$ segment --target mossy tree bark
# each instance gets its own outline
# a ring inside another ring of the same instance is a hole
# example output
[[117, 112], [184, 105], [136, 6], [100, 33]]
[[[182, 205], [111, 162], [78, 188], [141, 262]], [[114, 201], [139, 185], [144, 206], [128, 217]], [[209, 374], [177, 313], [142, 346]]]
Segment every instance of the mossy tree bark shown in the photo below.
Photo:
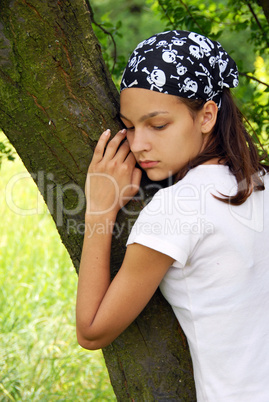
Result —
[[[1, 0], [0, 9], [0, 126], [16, 149], [38, 186], [50, 210], [62, 240], [68, 251], [76, 269], [78, 269], [82, 243], [85, 199], [83, 193], [86, 171], [96, 142], [101, 132], [108, 127], [115, 133], [121, 125], [118, 116], [119, 96], [103, 61], [99, 44], [92, 30], [89, 9], [85, 0]], [[118, 400], [151, 401], [194, 401], [195, 397], [190, 357], [185, 338], [169, 306], [158, 291], [149, 304], [138, 318], [122, 335], [103, 351], [113, 387]], [[143, 179], [141, 197], [129, 203], [128, 210], [119, 214], [117, 228], [122, 231], [119, 237], [115, 231], [112, 250], [112, 277], [120, 266], [125, 249], [125, 243], [131, 224], [143, 205], [143, 201], [148, 200], [154, 190], [148, 191], [147, 180]]]

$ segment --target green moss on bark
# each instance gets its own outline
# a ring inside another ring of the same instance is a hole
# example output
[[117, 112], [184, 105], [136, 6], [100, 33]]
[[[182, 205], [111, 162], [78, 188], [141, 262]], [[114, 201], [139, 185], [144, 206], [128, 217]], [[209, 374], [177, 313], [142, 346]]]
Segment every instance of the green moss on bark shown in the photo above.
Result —
[[[101, 132], [109, 127], [115, 133], [120, 127], [118, 116], [119, 96], [102, 59], [100, 47], [92, 31], [89, 12], [85, 0], [34, 0], [20, 1], [2, 0], [0, 7], [0, 126], [16, 149], [37, 184], [49, 207], [59, 232], [76, 268], [78, 268], [82, 243], [82, 230], [84, 219], [84, 203], [82, 195], [86, 173], [95, 144]], [[190, 358], [184, 337], [180, 334], [178, 324], [170, 308], [158, 292], [141, 315], [112, 345], [103, 350], [113, 386], [119, 401], [160, 401], [173, 400], [189, 402], [195, 400]], [[114, 275], [121, 263], [124, 252], [130, 217], [121, 213], [118, 218], [120, 224], [126, 223], [123, 233], [119, 239], [114, 239], [112, 247], [112, 271]], [[134, 201], [128, 206], [133, 212], [141, 210], [141, 203]], [[76, 211], [78, 197], [83, 206]], [[148, 181], [143, 181], [144, 188]]]

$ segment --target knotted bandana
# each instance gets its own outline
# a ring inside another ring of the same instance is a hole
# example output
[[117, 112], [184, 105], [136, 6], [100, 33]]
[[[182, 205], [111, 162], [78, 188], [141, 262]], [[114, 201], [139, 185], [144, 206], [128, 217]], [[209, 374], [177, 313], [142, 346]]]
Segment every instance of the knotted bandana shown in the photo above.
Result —
[[213, 41], [202, 35], [192, 32], [174, 30], [157, 34], [141, 42], [132, 53], [122, 77], [120, 90], [133, 87], [142, 88], [191, 99], [213, 100], [220, 109], [223, 88], [232, 88], [238, 86], [238, 72], [237, 67], [234, 61], [222, 47], [219, 42]]

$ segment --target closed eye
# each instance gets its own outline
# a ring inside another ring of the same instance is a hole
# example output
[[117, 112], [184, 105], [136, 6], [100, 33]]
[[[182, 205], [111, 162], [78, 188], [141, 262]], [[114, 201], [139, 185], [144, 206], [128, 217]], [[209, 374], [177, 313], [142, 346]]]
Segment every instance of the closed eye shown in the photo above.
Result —
[[152, 127], [156, 130], [161, 130], [165, 128], [166, 128], [167, 124], [163, 124], [165, 125], [158, 126], [154, 126]]
[[[166, 128], [168, 124], [163, 124], [165, 125], [156, 126], [152, 125], [152, 128], [155, 130], [161, 130]], [[128, 127], [124, 124], [125, 128], [127, 131], [131, 131], [135, 130], [135, 127], [134, 126]]]

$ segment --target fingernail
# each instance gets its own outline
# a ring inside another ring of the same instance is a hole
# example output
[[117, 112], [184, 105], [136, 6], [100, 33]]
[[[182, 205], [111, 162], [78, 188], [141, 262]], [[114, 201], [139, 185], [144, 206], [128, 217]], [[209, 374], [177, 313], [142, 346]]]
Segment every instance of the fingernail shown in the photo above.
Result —
[[123, 134], [125, 134], [126, 133], [126, 129], [122, 129], [120, 132]]
[[104, 133], [104, 135], [108, 136], [110, 133], [110, 129], [107, 129]]

